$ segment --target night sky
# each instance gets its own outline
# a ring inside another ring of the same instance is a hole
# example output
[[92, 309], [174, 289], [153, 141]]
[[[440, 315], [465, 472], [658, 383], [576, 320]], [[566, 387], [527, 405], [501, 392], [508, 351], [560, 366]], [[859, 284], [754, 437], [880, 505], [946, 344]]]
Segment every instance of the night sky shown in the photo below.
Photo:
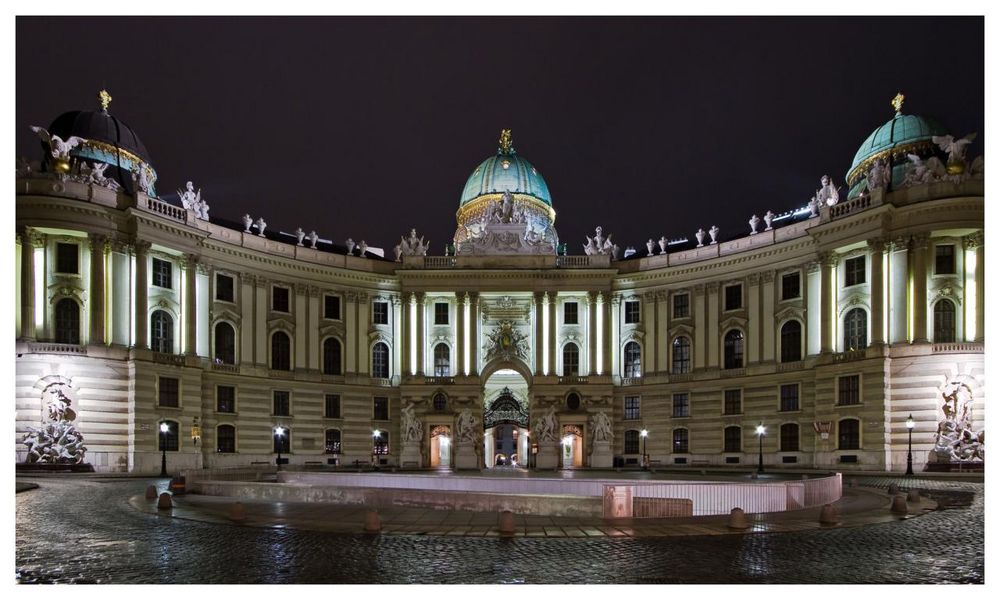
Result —
[[585, 235], [601, 224], [620, 246], [644, 250], [646, 238], [693, 236], [695, 229], [719, 224], [722, 240], [747, 233], [749, 215], [803, 207], [828, 172], [846, 195], [845, 174], [861, 141], [894, 114], [888, 102], [900, 90], [907, 96], [903, 112], [936, 116], [957, 136], [980, 132], [968, 156], [982, 154], [984, 111], [984, 27], [982, 18], [687, 18], [18, 18], [16, 28], [16, 155], [41, 159], [41, 148], [29, 125], [47, 126], [62, 111], [98, 109], [97, 92], [106, 87], [114, 98], [109, 111], [133, 127], [149, 149], [162, 196], [192, 180], [212, 207], [212, 216], [237, 221], [245, 213], [266, 218], [269, 230], [313, 229], [340, 244], [348, 237], [388, 250], [413, 226], [432, 241], [432, 254], [440, 255], [454, 233], [456, 208], [466, 179], [483, 159], [495, 153], [500, 128], [512, 128], [515, 149], [536, 166], [547, 182], [557, 211], [556, 229], [573, 254], [581, 254]]

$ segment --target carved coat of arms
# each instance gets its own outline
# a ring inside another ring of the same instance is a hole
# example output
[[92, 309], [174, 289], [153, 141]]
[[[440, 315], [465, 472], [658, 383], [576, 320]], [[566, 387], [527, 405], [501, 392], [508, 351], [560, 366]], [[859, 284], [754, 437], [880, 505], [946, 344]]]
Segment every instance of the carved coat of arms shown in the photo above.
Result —
[[509, 361], [515, 359], [528, 360], [528, 345], [526, 336], [513, 327], [512, 322], [505, 321], [498, 324], [496, 328], [487, 336], [487, 360], [498, 358]]

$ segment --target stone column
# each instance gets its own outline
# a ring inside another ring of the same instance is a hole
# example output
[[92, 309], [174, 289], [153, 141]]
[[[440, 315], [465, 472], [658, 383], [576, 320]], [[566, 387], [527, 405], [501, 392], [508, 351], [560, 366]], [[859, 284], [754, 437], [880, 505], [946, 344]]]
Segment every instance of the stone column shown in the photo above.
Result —
[[399, 295], [391, 295], [393, 338], [394, 342], [392, 346], [392, 373], [395, 378], [400, 379], [406, 367], [403, 363], [405, 355], [405, 351], [406, 341], [402, 331], [402, 314], [404, 311], [404, 306]]
[[545, 307], [544, 302], [545, 292], [534, 292], [534, 319], [535, 321], [533, 346], [535, 358], [535, 376], [542, 376], [544, 373], [544, 365], [543, 361], [544, 353], [544, 318], [543, 318]]
[[424, 375], [425, 369], [425, 348], [426, 344], [425, 337], [425, 325], [426, 317], [425, 294], [422, 292], [416, 292], [416, 308], [417, 312], [416, 327], [416, 337], [417, 375], [420, 376]]
[[[357, 372], [363, 374], [370, 374], [370, 361], [371, 353], [369, 347], [369, 341], [368, 334], [372, 312], [371, 296], [365, 292], [359, 292], [357, 295], [357, 334], [358, 346], [357, 359], [358, 363]], [[390, 370], [390, 377], [393, 373]]]
[[296, 370], [307, 369], [307, 342], [309, 327], [307, 316], [308, 284], [296, 283], [293, 287], [294, 296], [290, 303], [293, 311], [294, 325], [293, 356], [294, 362], [292, 367]]
[[588, 326], [587, 330], [588, 346], [587, 356], [588, 362], [588, 374], [592, 376], [597, 374], [597, 294], [594, 290], [587, 293]]
[[643, 375], [651, 375], [657, 370], [656, 361], [657, 350], [656, 349], [656, 292], [647, 292], [642, 295], [641, 308], [641, 320], [640, 325], [642, 331], [646, 332], [644, 339], [641, 365]]
[[[983, 232], [979, 231], [963, 238], [963, 246], [965, 250], [975, 250], [975, 268], [973, 273], [975, 292], [974, 300], [975, 306], [974, 316], [975, 320], [975, 329], [973, 341], [981, 343], [984, 339], [985, 290], [984, 271], [985, 256], [984, 247], [984, 237]], [[962, 266], [963, 265], [966, 295], [965, 306], [972, 298], [968, 293], [970, 276], [964, 262], [965, 256], [963, 256]], [[969, 340], [969, 326], [968, 311], [963, 309], [963, 314], [965, 318], [964, 339]]]
[[647, 329], [647, 336], [651, 334], [655, 341], [656, 353], [656, 366], [655, 371], [663, 373], [669, 372], [669, 359], [670, 341], [667, 333], [670, 321], [670, 293], [665, 291], [661, 291], [655, 293], [656, 303], [656, 316], [652, 330]]
[[307, 361], [308, 369], [315, 372], [321, 371], [322, 365], [322, 349], [319, 331], [321, 311], [321, 291], [319, 287], [315, 286], [307, 286], [308, 301], [307, 304], [308, 309], [307, 348]]
[[247, 272], [242, 272], [239, 280], [240, 290], [240, 317], [239, 329], [240, 351], [239, 359], [241, 363], [254, 364], [255, 319], [254, 314], [255, 292], [255, 284], [256, 276]]
[[806, 276], [804, 290], [805, 295], [807, 328], [806, 339], [806, 355], [817, 355], [822, 351], [820, 342], [821, 318], [822, 313], [820, 304], [821, 292], [821, 265], [819, 261], [811, 261], [804, 265]]
[[707, 367], [707, 346], [706, 295], [706, 288], [705, 284], [697, 284], [692, 287], [692, 292], [691, 301], [695, 325], [692, 338], [693, 366], [695, 370]]
[[197, 330], [197, 308], [196, 293], [197, 255], [188, 255], [183, 263], [185, 280], [183, 304], [183, 317], [185, 329], [184, 354], [191, 356], [196, 355]]
[[820, 256], [822, 268], [821, 274], [820, 305], [821, 312], [820, 327], [821, 353], [828, 353], [835, 352], [835, 343], [833, 325], [836, 319], [836, 305], [833, 298], [835, 291], [835, 277], [839, 258], [834, 252], [826, 252]]
[[884, 241], [880, 239], [872, 239], [867, 242], [870, 251], [871, 271], [870, 293], [872, 314], [871, 319], [871, 333], [870, 340], [872, 345], [881, 345], [885, 343], [885, 333], [884, 282], [883, 261]]
[[746, 277], [745, 284], [747, 292], [745, 305], [747, 312], [747, 339], [745, 340], [746, 358], [745, 365], [754, 364], [760, 361], [763, 337], [761, 329], [760, 288], [761, 277], [759, 273], [751, 273]]
[[710, 368], [716, 368], [720, 367], [720, 346], [721, 344], [719, 326], [720, 317], [721, 313], [720, 308], [719, 295], [720, 283], [716, 281], [706, 284], [707, 300], [707, 332], [705, 345], [706, 347], [706, 366]]
[[126, 240], [116, 239], [112, 243], [111, 266], [111, 272], [108, 276], [112, 283], [110, 287], [110, 307], [109, 314], [111, 337], [109, 343], [123, 347], [130, 345], [131, 321], [131, 293], [132, 289], [130, 267], [131, 247]]
[[148, 289], [149, 283], [148, 264], [149, 260], [148, 254], [151, 244], [143, 240], [136, 240], [134, 244], [136, 263], [136, 271], [134, 281], [135, 317], [136, 321], [135, 330], [135, 348], [148, 349], [149, 330], [148, 319]]
[[613, 359], [616, 352], [616, 341], [613, 337], [612, 333], [613, 327], [613, 320], [616, 313], [613, 308], [613, 303], [610, 292], [604, 293], [600, 296], [603, 310], [603, 326], [602, 339], [604, 348], [602, 358], [601, 374], [607, 376], [613, 375], [612, 371], [613, 365]]
[[927, 258], [929, 243], [929, 235], [925, 233], [913, 236], [913, 244], [911, 249], [912, 257], [913, 297], [913, 343], [924, 343], [928, 342], [927, 329]]
[[478, 292], [469, 292], [470, 310], [470, 321], [469, 325], [470, 343], [469, 353], [470, 359], [470, 376], [478, 376], [479, 372], [479, 355], [480, 351], [479, 338], [479, 314], [480, 298]]
[[345, 342], [346, 350], [345, 371], [352, 373], [359, 373], [358, 369], [357, 350], [359, 343], [358, 339], [357, 324], [358, 319], [357, 310], [357, 293], [352, 291], [345, 292], [345, 304], [346, 308], [344, 316], [344, 321], [346, 336]]
[[[30, 227], [24, 227], [19, 234], [21, 245], [21, 321], [20, 340], [32, 341], [36, 339], [35, 314], [35, 287], [36, 283], [34, 279], [34, 254], [35, 242], [40, 238]], [[44, 281], [38, 284], [44, 288]]]
[[105, 327], [106, 321], [106, 284], [105, 255], [109, 241], [108, 236], [92, 233], [88, 235], [90, 251], [90, 262], [89, 309], [90, 319], [89, 344], [102, 345], [106, 343]]
[[270, 287], [271, 281], [261, 276], [253, 276], [254, 287], [254, 312], [253, 317], [254, 357], [256, 364], [270, 368], [271, 364], [269, 356], [270, 344], [269, 333], [267, 323], [269, 313], [271, 309], [271, 294]]
[[889, 287], [888, 311], [889, 319], [889, 343], [909, 342], [908, 322], [909, 272], [908, 249], [908, 240], [902, 237], [894, 238], [888, 245], [889, 259], [889, 271], [888, 275]]
[[621, 346], [620, 342], [621, 318], [621, 312], [622, 298], [620, 294], [614, 294], [611, 298], [611, 317], [609, 321], [611, 328], [611, 333], [609, 337], [610, 345], [609, 357], [611, 360], [610, 374], [614, 377], [620, 377], [622, 372], [621, 365]]
[[413, 368], [411, 336], [410, 332], [413, 325], [411, 317], [411, 308], [414, 298], [412, 292], [403, 292], [401, 301], [402, 331], [402, 371], [412, 376], [416, 373]]
[[459, 292], [455, 294], [456, 296], [456, 308], [457, 314], [456, 319], [457, 323], [455, 348], [457, 348], [455, 373], [459, 375], [465, 375], [465, 358], [467, 350], [465, 338], [465, 333], [467, 325], [465, 315], [466, 298], [464, 292]]
[[773, 362], [775, 358], [775, 350], [776, 346], [775, 339], [776, 332], [775, 313], [775, 270], [769, 270], [762, 273], [762, 290], [763, 294], [762, 307], [762, 352], [761, 357], [764, 362]]
[[548, 313], [549, 317], [548, 330], [549, 359], [547, 367], [547, 375], [554, 375], [558, 372], [556, 366], [558, 363], [557, 350], [558, 346], [557, 341], [557, 307], [558, 305], [556, 292], [548, 292]]

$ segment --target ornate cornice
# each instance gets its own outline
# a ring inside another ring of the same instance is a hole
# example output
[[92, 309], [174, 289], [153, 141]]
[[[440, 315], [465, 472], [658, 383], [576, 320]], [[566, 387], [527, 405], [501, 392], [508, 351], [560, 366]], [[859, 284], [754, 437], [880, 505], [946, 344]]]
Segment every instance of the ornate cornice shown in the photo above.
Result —
[[809, 262], [805, 263], [804, 267], [807, 273], [814, 273], [819, 272], [821, 268], [821, 264], [819, 260], [809, 261]]
[[764, 283], [773, 283], [777, 273], [773, 270], [767, 270], [762, 273], [762, 279]]
[[962, 238], [963, 246], [966, 249], [976, 249], [984, 246], [984, 231], [977, 231]]
[[926, 250], [929, 246], [930, 238], [930, 234], [926, 232], [915, 234], [912, 236], [913, 248], [916, 250]]

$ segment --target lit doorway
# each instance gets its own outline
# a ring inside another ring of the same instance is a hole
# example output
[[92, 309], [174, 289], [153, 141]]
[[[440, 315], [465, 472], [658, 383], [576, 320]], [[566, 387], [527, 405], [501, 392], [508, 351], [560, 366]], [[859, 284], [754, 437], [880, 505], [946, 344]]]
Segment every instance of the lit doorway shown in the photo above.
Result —
[[451, 456], [452, 444], [451, 427], [447, 425], [438, 425], [431, 428], [430, 445], [430, 465], [434, 468], [450, 468], [451, 464]]
[[583, 433], [581, 427], [574, 425], [567, 425], [563, 427], [563, 434], [561, 439], [562, 459], [563, 468], [579, 468], [583, 466]]
[[[499, 372], [489, 379], [492, 384], [495, 377], [507, 384], [500, 388], [491, 390], [488, 383], [483, 421], [484, 433], [484, 460], [486, 468], [526, 468], [528, 452], [528, 425], [529, 417], [526, 398], [527, 394], [527, 387], [522, 378], [514, 372], [510, 374]], [[519, 383], [521, 390], [511, 389]]]

